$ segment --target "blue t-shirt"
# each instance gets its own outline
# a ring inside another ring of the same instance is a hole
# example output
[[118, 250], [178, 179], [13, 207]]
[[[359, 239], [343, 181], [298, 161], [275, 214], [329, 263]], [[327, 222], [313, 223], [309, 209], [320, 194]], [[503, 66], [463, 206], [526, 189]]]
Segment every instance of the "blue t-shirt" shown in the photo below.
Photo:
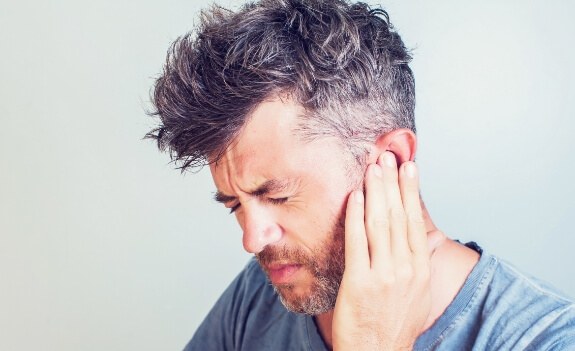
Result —
[[[521, 273], [512, 266], [483, 251], [481, 257], [453, 301], [433, 325], [418, 338], [414, 350], [575, 350], [575, 303], [544, 283]], [[281, 303], [264, 273], [255, 260], [251, 261], [226, 290], [200, 326], [184, 351], [239, 350], [247, 351], [270, 350], [307, 350], [322, 351], [327, 349], [312, 317], [287, 311]], [[481, 249], [472, 243], [468, 245], [481, 253]]]

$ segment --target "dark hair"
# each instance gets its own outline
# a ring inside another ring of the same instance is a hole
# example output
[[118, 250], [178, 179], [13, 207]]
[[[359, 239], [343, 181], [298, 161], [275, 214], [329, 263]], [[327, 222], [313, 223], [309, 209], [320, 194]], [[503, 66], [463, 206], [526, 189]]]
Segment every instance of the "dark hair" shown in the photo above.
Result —
[[400, 37], [393, 29], [386, 12], [379, 8], [371, 8], [363, 3], [350, 3], [344, 0], [263, 0], [244, 5], [239, 11], [234, 12], [215, 5], [201, 14], [201, 22], [197, 30], [178, 38], [169, 49], [163, 73], [156, 81], [152, 95], [155, 111], [151, 114], [159, 116], [160, 125], [146, 136], [157, 140], [160, 149], [169, 151], [173, 160], [180, 163], [182, 169], [204, 165], [219, 158], [234, 140], [252, 110], [264, 100], [276, 96], [287, 96], [302, 105], [306, 112], [296, 132], [306, 140], [329, 135], [338, 137], [350, 150], [358, 161], [365, 152], [367, 143], [373, 142], [378, 136], [393, 129], [408, 128], [415, 131], [414, 118], [415, 97], [413, 76], [408, 64], [411, 58]]

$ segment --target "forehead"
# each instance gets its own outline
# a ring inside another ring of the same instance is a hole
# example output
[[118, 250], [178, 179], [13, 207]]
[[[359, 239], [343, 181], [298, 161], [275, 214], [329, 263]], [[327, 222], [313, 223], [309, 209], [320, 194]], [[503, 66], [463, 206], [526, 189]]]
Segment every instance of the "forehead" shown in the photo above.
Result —
[[[270, 154], [274, 152], [284, 152], [288, 149], [296, 148], [300, 144], [300, 140], [294, 132], [304, 113], [304, 108], [288, 99], [276, 99], [262, 102], [248, 117], [247, 121], [240, 134], [236, 140], [228, 150], [225, 156], [232, 156], [238, 158], [250, 158], [256, 153], [261, 156], [265, 153]], [[241, 159], [244, 162], [249, 161]]]
[[304, 141], [297, 135], [296, 130], [305, 111], [301, 106], [288, 99], [278, 99], [263, 102], [253, 111], [239, 135], [217, 163], [210, 164], [210, 168], [216, 184], [219, 188], [232, 180], [247, 187], [255, 186], [269, 179], [285, 177], [297, 177], [303, 172], [312, 172], [325, 157], [335, 151], [341, 153], [339, 144], [335, 138], [321, 138], [315, 141]]

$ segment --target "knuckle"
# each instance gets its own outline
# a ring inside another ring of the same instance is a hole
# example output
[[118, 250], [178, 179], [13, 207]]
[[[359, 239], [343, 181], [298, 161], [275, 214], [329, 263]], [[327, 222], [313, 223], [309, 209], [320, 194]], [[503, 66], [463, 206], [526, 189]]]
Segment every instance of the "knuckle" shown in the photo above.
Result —
[[389, 220], [387, 217], [379, 216], [376, 216], [368, 218], [366, 222], [368, 229], [385, 229], [389, 227]]
[[365, 296], [377, 296], [381, 291], [381, 287], [376, 284], [365, 284], [361, 290], [362, 294]]
[[430, 269], [426, 269], [425, 268], [417, 270], [417, 280], [423, 283], [425, 283], [429, 282], [431, 277], [431, 273]]
[[405, 222], [406, 220], [406, 215], [405, 211], [401, 208], [391, 208], [390, 211], [390, 217], [394, 220], [392, 221], [401, 222]]
[[414, 268], [409, 264], [404, 264], [400, 266], [399, 266], [396, 273], [397, 277], [402, 281], [408, 281], [413, 279], [414, 275]]
[[420, 211], [407, 211], [406, 214], [407, 220], [412, 223], [421, 224], [425, 223], [422, 215]]
[[391, 273], [382, 274], [379, 280], [379, 282], [382, 286], [387, 287], [392, 287], [396, 285], [397, 283], [397, 276], [393, 273], [389, 272]]
[[396, 274], [395, 270], [394, 270], [390, 268], [388, 269], [382, 270], [380, 274], [378, 276], [378, 284], [384, 287], [392, 287], [396, 285], [398, 280]]

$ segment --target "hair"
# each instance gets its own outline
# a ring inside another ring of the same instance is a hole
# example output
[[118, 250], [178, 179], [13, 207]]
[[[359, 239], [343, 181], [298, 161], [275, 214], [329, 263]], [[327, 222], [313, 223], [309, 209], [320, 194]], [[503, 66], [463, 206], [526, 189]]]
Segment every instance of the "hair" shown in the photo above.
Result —
[[172, 160], [183, 170], [202, 166], [218, 160], [237, 137], [252, 111], [264, 100], [286, 95], [305, 108], [305, 113], [295, 133], [307, 141], [326, 136], [335, 136], [348, 148], [356, 160], [364, 158], [368, 146], [381, 135], [394, 129], [407, 128], [415, 132], [414, 115], [415, 98], [413, 74], [408, 65], [411, 57], [400, 37], [393, 29], [387, 13], [382, 8], [372, 8], [364, 3], [351, 3], [345, 0], [263, 0], [247, 3], [236, 12], [215, 5], [201, 14], [201, 21], [196, 30], [177, 39], [169, 49], [163, 73], [156, 81], [152, 93], [152, 99], [155, 109], [151, 114], [159, 117], [160, 125], [145, 136], [156, 140], [161, 151], [169, 151]]

